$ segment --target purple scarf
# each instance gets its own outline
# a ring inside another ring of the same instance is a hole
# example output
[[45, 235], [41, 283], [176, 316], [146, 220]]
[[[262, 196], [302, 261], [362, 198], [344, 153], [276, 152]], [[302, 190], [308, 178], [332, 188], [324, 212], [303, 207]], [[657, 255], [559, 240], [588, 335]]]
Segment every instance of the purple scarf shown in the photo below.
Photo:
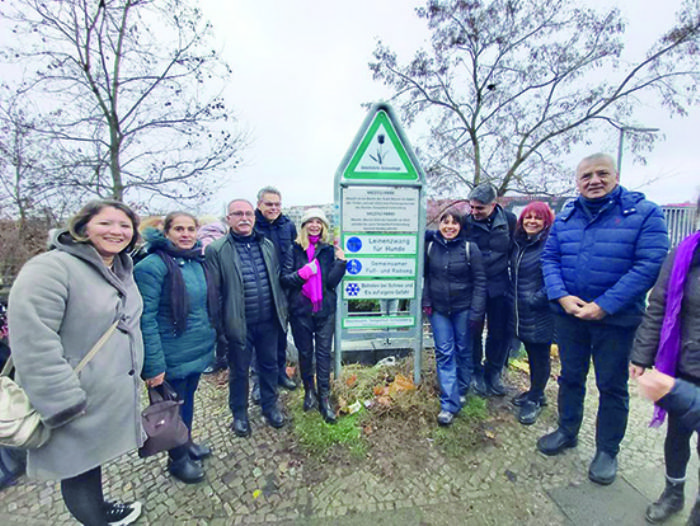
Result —
[[[661, 372], [675, 377], [677, 372], [677, 366], [679, 359], [681, 339], [681, 309], [685, 284], [696, 248], [700, 242], [700, 230], [683, 240], [678, 246], [667, 286], [665, 312], [660, 335], [660, 341], [655, 363], [655, 368]], [[650, 427], [659, 427], [665, 419], [666, 411], [655, 405], [653, 418], [650, 423]]]
[[[302, 294], [308, 298], [312, 304], [312, 312], [315, 313], [321, 309], [323, 297], [323, 287], [320, 263], [317, 260], [317, 273], [309, 278], [302, 286]], [[315, 255], [316, 245], [321, 237], [319, 236], [308, 235], [309, 245], [306, 250], [307, 257], [309, 262], [313, 261]]]

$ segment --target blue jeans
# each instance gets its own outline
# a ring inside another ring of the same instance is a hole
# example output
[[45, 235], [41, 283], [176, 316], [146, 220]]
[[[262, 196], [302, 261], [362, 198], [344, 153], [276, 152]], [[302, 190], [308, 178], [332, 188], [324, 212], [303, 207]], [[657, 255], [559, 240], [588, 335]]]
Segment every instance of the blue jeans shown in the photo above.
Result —
[[472, 360], [468, 326], [469, 310], [462, 310], [448, 315], [433, 311], [430, 320], [433, 329], [438, 379], [441, 393], [440, 395], [441, 409], [452, 413], [456, 413], [462, 408], [458, 398], [467, 394], [471, 378], [472, 368]]
[[620, 444], [625, 434], [629, 410], [628, 377], [628, 364], [636, 326], [628, 327], [616, 326], [598, 322], [580, 320], [569, 315], [556, 315], [555, 324], [561, 364], [561, 374], [559, 378], [559, 427], [569, 438], [578, 435], [582, 420], [587, 376], [592, 356], [595, 370], [596, 382], [599, 393], [599, 403], [596, 426], [596, 448], [614, 456], [618, 453]]

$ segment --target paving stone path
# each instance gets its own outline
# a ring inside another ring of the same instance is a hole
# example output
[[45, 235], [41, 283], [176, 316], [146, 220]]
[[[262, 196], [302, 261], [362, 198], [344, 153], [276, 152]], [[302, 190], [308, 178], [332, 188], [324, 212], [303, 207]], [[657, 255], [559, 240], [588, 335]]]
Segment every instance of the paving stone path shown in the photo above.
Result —
[[[227, 392], [210, 381], [202, 381], [198, 390], [195, 420], [195, 439], [212, 445], [215, 455], [206, 461], [206, 482], [187, 486], [168, 477], [165, 455], [141, 460], [134, 453], [109, 463], [104, 470], [105, 492], [108, 497], [128, 500], [139, 499], [145, 506], [139, 525], [322, 524], [355, 525], [549, 525], [644, 524], [643, 513], [645, 505], [659, 494], [663, 483], [662, 453], [663, 431], [647, 429], [652, 407], [632, 392], [630, 424], [619, 459], [619, 479], [611, 486], [604, 489], [587, 481], [587, 469], [594, 452], [594, 421], [597, 391], [589, 385], [585, 418], [578, 447], [552, 459], [535, 452], [536, 438], [553, 428], [554, 401], [535, 425], [526, 428], [516, 422], [506, 401], [494, 402], [491, 410], [499, 415], [490, 430], [494, 437], [491, 444], [461, 459], [448, 459], [427, 439], [412, 451], [403, 451], [400, 443], [395, 444], [402, 464], [394, 466], [389, 475], [372, 459], [325, 465], [300, 455], [288, 429], [275, 430], [263, 424], [258, 407], [251, 411], [253, 434], [250, 439], [237, 439], [229, 429], [231, 418], [226, 405]], [[22, 477], [18, 484], [0, 492], [0, 524], [14, 526], [75, 524], [64, 509], [57, 484], [33, 483]], [[698, 484], [693, 480], [686, 497], [689, 503]], [[683, 524], [683, 516], [670, 524]], [[689, 471], [691, 481], [697, 471]]]

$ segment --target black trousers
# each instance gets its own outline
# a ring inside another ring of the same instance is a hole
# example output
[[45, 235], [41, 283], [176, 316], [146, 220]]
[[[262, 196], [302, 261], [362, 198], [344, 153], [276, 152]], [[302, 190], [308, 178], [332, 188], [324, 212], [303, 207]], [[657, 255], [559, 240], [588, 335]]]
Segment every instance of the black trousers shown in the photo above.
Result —
[[482, 359], [484, 355], [482, 341], [482, 335], [483, 329], [474, 331], [472, 338], [472, 356], [474, 363], [474, 373], [480, 375], [499, 374], [506, 362], [508, 349], [511, 339], [510, 321], [511, 299], [506, 295], [487, 298], [486, 309], [487, 334], [485, 350], [485, 360], [482, 367]]
[[543, 396], [546, 385], [548, 381], [551, 369], [550, 356], [550, 352], [551, 342], [542, 343], [538, 343], [523, 341], [528, 357], [530, 372], [530, 394], [529, 398], [534, 401], [538, 401]]
[[561, 364], [561, 373], [559, 377], [558, 407], [559, 411], [559, 427], [569, 437], [577, 436], [582, 422], [586, 387], [586, 380], [592, 358], [594, 365], [596, 383], [599, 393], [599, 403], [596, 424], [596, 445], [598, 450], [606, 452], [613, 456], [617, 454], [626, 430], [629, 408], [628, 379], [628, 364], [636, 327], [622, 327], [600, 322], [581, 320], [569, 315], [555, 315], [555, 324]]
[[276, 407], [277, 395], [278, 365], [277, 360], [278, 338], [280, 331], [278, 320], [271, 320], [265, 322], [247, 325], [247, 337], [244, 345], [231, 341], [229, 343], [229, 405], [235, 419], [247, 415], [249, 384], [249, 371], [253, 349], [257, 350], [256, 354], [261, 395], [261, 405], [264, 415]]
[[[671, 478], [678, 479], [684, 478], [686, 474], [686, 468], [690, 458], [690, 442], [694, 429], [684, 426], [680, 419], [673, 413], [669, 412], [667, 415], [667, 432], [664, 445], [664, 452], [666, 471], [666, 475]], [[685, 380], [694, 384], [700, 386], [700, 379], [686, 376], [680, 376]], [[700, 441], [695, 445], [700, 456]]]
[[295, 345], [298, 349], [300, 372], [304, 386], [308, 389], [313, 385], [313, 360], [315, 352], [316, 364], [316, 378], [320, 394], [327, 394], [330, 390], [331, 347], [334, 331], [334, 315], [320, 317], [310, 316], [290, 316], [290, 323]]
[[105, 514], [105, 503], [102, 488], [101, 467], [99, 466], [77, 476], [61, 480], [61, 490], [64, 502], [69, 512], [82, 524], [89, 526], [104, 526], [108, 524]]

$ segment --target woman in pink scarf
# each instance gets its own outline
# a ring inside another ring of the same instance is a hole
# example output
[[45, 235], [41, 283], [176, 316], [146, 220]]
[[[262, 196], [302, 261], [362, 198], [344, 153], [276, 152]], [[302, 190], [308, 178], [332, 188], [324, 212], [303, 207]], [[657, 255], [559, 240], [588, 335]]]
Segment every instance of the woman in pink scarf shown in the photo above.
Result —
[[[336, 288], [345, 273], [345, 257], [342, 249], [328, 245], [329, 223], [321, 208], [309, 208], [303, 215], [298, 236], [284, 263], [280, 282], [286, 290], [289, 302], [289, 319], [295, 344], [298, 350], [300, 370], [305, 392], [303, 409], [307, 411], [317, 407], [326, 422], [332, 424], [336, 422], [336, 416], [329, 399], [330, 385], [331, 347], [333, 337], [336, 300]], [[316, 362], [316, 381], [314, 381], [313, 360], [315, 351]]]

